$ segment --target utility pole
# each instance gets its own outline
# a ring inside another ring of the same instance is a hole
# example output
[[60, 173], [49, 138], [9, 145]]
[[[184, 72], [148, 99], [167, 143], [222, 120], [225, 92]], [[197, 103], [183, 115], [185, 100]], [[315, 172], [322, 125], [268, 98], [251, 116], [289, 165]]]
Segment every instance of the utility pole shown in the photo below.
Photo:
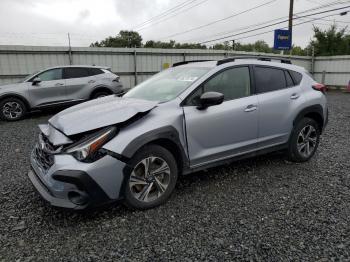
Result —
[[71, 46], [70, 35], [68, 32], [68, 36], [69, 50], [68, 48], [69, 62], [71, 66], [72, 64], [72, 53]]
[[[289, 22], [288, 27], [290, 34], [291, 39], [293, 42], [293, 36], [292, 32], [293, 26], [293, 12], [294, 4], [294, 0], [290, 0], [289, 15]], [[292, 51], [291, 49], [290, 53], [291, 55]], [[293, 44], [291, 47], [292, 48]]]

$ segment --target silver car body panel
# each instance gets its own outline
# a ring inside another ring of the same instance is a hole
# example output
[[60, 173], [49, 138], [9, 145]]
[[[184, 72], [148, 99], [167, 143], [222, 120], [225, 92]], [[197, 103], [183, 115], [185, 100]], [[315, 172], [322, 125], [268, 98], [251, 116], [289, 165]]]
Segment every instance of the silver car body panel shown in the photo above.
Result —
[[[259, 139], [258, 150], [267, 147], [284, 143], [288, 141], [291, 132], [293, 128], [293, 120], [297, 115], [298, 112], [303, 108], [305, 99], [302, 94], [300, 86], [296, 86], [277, 91], [269, 92], [257, 95], [258, 101], [258, 112], [259, 116], [258, 131], [258, 141]], [[293, 99], [294, 96], [300, 96], [296, 99]]]
[[[175, 100], [160, 104], [139, 120], [121, 129], [116, 137], [103, 146], [104, 148], [127, 157], [131, 157], [135, 150], [127, 150], [129, 145], [130, 145], [137, 140], [137, 149], [147, 143], [151, 139], [163, 138], [160, 136], [151, 136], [154, 134], [171, 131], [175, 131], [174, 134], [173, 140], [177, 139], [183, 148], [186, 148], [186, 140], [184, 128], [184, 116], [182, 107], [179, 106], [181, 100], [177, 98]], [[183, 151], [187, 154], [187, 149]]]
[[239, 154], [250, 152], [256, 149], [258, 133], [258, 111], [244, 112], [248, 105], [257, 105], [258, 101], [256, 95], [251, 96], [235, 100], [225, 101], [221, 104], [217, 106], [210, 107], [205, 110], [199, 110], [194, 106], [185, 106], [184, 110], [186, 118], [186, 126], [189, 155], [191, 162], [191, 166], [195, 166], [206, 164], [210, 162], [219, 160]]
[[[47, 170], [43, 170], [35, 160], [32, 152], [31, 162], [31, 166], [42, 183], [50, 190], [50, 194], [57, 198], [64, 199], [68, 199], [67, 194], [71, 191], [79, 192], [79, 189], [75, 185], [55, 180], [51, 177], [56, 171], [63, 170], [77, 170], [86, 172], [105, 192], [111, 199], [118, 199], [123, 178], [122, 171], [126, 164], [108, 155], [92, 163], [85, 163], [78, 161], [72, 156], [67, 154], [55, 155], [54, 165]], [[114, 173], [110, 171], [114, 169]]]
[[51, 125], [49, 124], [40, 124], [39, 127], [40, 131], [45, 135], [54, 146], [64, 145], [73, 143], [73, 141], [66, 136]]
[[144, 100], [121, 98], [111, 95], [74, 106], [63, 111], [57, 114], [49, 120], [49, 123], [66, 135], [73, 135], [107, 126], [124, 122], [131, 118], [137, 114], [146, 112], [154, 108], [158, 103]]

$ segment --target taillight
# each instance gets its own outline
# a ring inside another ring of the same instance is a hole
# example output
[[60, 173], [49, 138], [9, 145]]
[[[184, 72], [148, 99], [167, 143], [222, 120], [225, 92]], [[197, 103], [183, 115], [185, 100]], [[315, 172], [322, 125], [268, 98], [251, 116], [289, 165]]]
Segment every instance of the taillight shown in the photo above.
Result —
[[119, 82], [120, 78], [118, 75], [113, 81], [114, 82]]
[[312, 88], [317, 91], [322, 91], [320, 92], [325, 93], [327, 89], [325, 85], [323, 84], [317, 83], [313, 85], [312, 84]]

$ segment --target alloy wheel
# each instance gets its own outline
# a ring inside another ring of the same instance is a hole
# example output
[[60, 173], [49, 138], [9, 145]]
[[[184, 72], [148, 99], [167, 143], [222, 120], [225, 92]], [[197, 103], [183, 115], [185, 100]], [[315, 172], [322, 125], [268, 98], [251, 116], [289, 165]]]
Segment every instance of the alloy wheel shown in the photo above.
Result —
[[134, 198], [140, 201], [145, 202], [151, 202], [161, 197], [166, 190], [170, 183], [170, 168], [167, 162], [163, 159], [159, 157], [155, 157], [151, 156], [143, 159], [135, 166], [132, 172], [129, 180], [129, 184], [130, 190]]
[[300, 132], [298, 136], [297, 143], [297, 147], [298, 151], [303, 157], [307, 158], [312, 155], [315, 150], [317, 144], [317, 140], [318, 138], [316, 129], [311, 125], [306, 125]]
[[23, 110], [21, 105], [17, 102], [13, 102], [15, 101], [11, 102], [8, 102], [3, 105], [3, 114], [6, 118], [10, 119], [14, 119], [19, 117], [23, 114]]

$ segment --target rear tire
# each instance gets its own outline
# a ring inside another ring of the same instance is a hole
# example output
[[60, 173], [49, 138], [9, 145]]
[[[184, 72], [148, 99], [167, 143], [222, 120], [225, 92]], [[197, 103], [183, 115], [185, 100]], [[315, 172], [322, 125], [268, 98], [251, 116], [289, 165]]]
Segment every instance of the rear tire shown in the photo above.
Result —
[[92, 95], [92, 99], [95, 99], [104, 97], [109, 95], [111, 94], [105, 91], [99, 91], [97, 92]]
[[19, 99], [14, 97], [6, 98], [4, 100], [0, 101], [0, 119], [7, 121], [15, 121], [19, 120], [23, 118], [27, 111], [27, 109], [24, 103]]
[[309, 160], [315, 153], [319, 144], [320, 134], [320, 128], [316, 121], [310, 118], [303, 118], [295, 125], [290, 138], [288, 150], [288, 159], [294, 162], [304, 162]]
[[160, 205], [166, 202], [172, 193], [175, 187], [178, 175], [178, 169], [176, 161], [173, 155], [166, 149], [157, 145], [150, 145], [145, 147], [144, 147], [134, 155], [129, 164], [131, 167], [125, 178], [124, 190], [125, 202], [127, 206], [136, 209], [149, 209]]

